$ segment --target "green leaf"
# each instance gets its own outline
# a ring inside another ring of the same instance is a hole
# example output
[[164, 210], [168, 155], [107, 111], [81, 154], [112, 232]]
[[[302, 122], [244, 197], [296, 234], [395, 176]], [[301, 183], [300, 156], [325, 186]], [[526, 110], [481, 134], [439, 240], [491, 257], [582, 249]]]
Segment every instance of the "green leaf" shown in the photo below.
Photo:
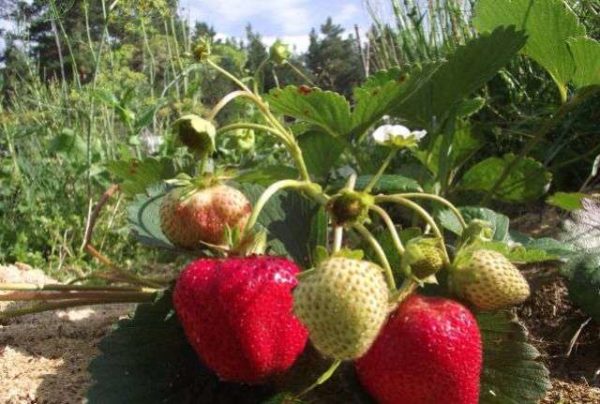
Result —
[[517, 263], [535, 263], [558, 260], [561, 255], [552, 254], [543, 249], [535, 249], [527, 248], [521, 245], [517, 246], [510, 246], [503, 242], [487, 242], [479, 244], [483, 248], [500, 252], [512, 262]]
[[[493, 232], [492, 240], [506, 242], [509, 238], [509, 219], [507, 216], [497, 213], [490, 209], [479, 207], [462, 207], [458, 209], [468, 224], [474, 219], [478, 219], [490, 222]], [[462, 228], [456, 216], [449, 209], [446, 209], [439, 211], [437, 217], [441, 225], [446, 229], [458, 235], [462, 235]]]
[[[546, 192], [551, 180], [551, 174], [545, 169], [541, 163], [531, 158], [523, 158], [512, 169], [507, 177], [502, 184], [495, 192], [493, 196], [494, 198], [508, 202], [515, 202], [520, 203], [532, 201], [540, 197]], [[507, 165], [511, 164], [516, 157], [514, 154], [506, 154], [503, 158], [493, 157], [489, 158], [478, 163], [469, 169], [463, 176], [459, 186], [461, 189], [466, 190], [484, 192], [490, 192]]]
[[457, 48], [455, 52], [440, 66], [431, 75], [427, 81], [394, 107], [393, 111], [396, 116], [409, 121], [413, 128], [425, 128], [431, 133], [436, 132], [439, 125], [443, 123], [449, 112], [465, 98], [480, 88], [514, 57], [525, 43], [525, 37], [522, 32], [518, 32], [512, 27], [496, 28], [491, 34], [486, 34], [471, 40], [464, 45]]
[[[293, 191], [284, 191], [278, 193], [266, 204], [258, 218], [258, 224], [267, 229], [269, 246], [276, 254], [290, 257], [300, 265], [306, 267], [310, 266], [310, 258], [314, 250], [316, 241], [311, 238], [311, 222], [320, 207], [308, 199]], [[265, 188], [257, 185], [249, 184], [241, 184], [240, 189], [254, 205]]]
[[527, 343], [527, 331], [516, 319], [513, 315], [507, 312], [482, 312], [476, 316], [481, 332], [483, 344], [483, 370], [481, 379], [480, 404], [535, 404], [543, 397], [551, 386], [548, 371], [539, 359], [541, 354], [531, 345]]
[[304, 91], [304, 87], [300, 87], [290, 85], [282, 89], [273, 89], [266, 97], [272, 110], [313, 124], [332, 136], [343, 136], [350, 130], [351, 118], [349, 102], [341, 95], [337, 93], [329, 91], [324, 91], [317, 88], [311, 88]]
[[121, 189], [126, 195], [131, 196], [145, 192], [147, 188], [160, 182], [165, 179], [173, 177], [175, 173], [170, 158], [160, 158], [150, 157], [142, 160], [135, 159], [111, 161], [107, 163], [107, 170], [116, 177], [121, 180]]
[[582, 87], [594, 85], [600, 85], [600, 43], [594, 39], [583, 37], [569, 39], [567, 42], [575, 62], [575, 72], [573, 78], [574, 84], [578, 87]]
[[50, 143], [49, 148], [49, 152], [54, 153], [63, 153], [69, 156], [75, 157], [79, 156], [80, 157], [85, 156], [87, 149], [87, 145], [85, 141], [71, 129], [63, 129]]
[[310, 262], [310, 266], [314, 266], [323, 259], [323, 252], [327, 253], [327, 249], [329, 233], [329, 218], [326, 210], [322, 205], [313, 217], [311, 223], [311, 227], [310, 242], [314, 247], [311, 253]]
[[160, 206], [163, 198], [169, 189], [164, 184], [160, 184], [148, 189], [146, 193], [136, 195], [134, 200], [128, 207], [128, 219], [131, 230], [135, 238], [141, 243], [151, 247], [170, 249], [176, 249], [162, 232], [160, 224]]
[[344, 143], [337, 138], [326, 134], [314, 131], [309, 131], [298, 138], [299, 143], [309, 172], [318, 178], [325, 178], [338, 160], [343, 152], [345, 147]]
[[[387, 194], [391, 193], [412, 192], [421, 192], [422, 190], [418, 182], [411, 178], [400, 175], [391, 174], [381, 175], [379, 180], [373, 189], [373, 193], [385, 193]], [[371, 174], [357, 177], [356, 185], [356, 189], [364, 189], [370, 181], [372, 177]], [[340, 189], [344, 187], [346, 183], [346, 180], [340, 180], [332, 183], [332, 188], [336, 189]]]
[[298, 171], [293, 167], [281, 165], [274, 165], [270, 166], [258, 167], [248, 171], [241, 172], [235, 179], [236, 182], [243, 183], [251, 183], [264, 186], [267, 186], [275, 182], [280, 180], [298, 178]]
[[523, 53], [532, 58], [546, 69], [555, 81], [564, 95], [566, 91], [566, 85], [575, 72], [575, 64], [567, 43], [568, 39], [585, 35], [585, 28], [579, 22], [575, 13], [570, 10], [562, 0], [479, 0], [475, 6], [473, 23], [479, 31], [484, 32], [493, 30], [500, 26], [507, 26], [512, 25], [526, 32], [528, 37]]
[[268, 387], [251, 387], [237, 384], [220, 382], [217, 377], [201, 365], [195, 353], [189, 345], [173, 311], [171, 303], [171, 295], [168, 291], [156, 303], [139, 305], [131, 319], [121, 320], [114, 331], [102, 340], [99, 346], [101, 354], [91, 362], [89, 369], [94, 383], [88, 391], [87, 397], [90, 404], [111, 403], [191, 403], [196, 402], [217, 403], [259, 403], [274, 394]]
[[[449, 158], [450, 162], [450, 167], [453, 171], [461, 166], [478, 150], [483, 146], [484, 142], [473, 134], [469, 122], [463, 122], [457, 128], [453, 136], [451, 145]], [[433, 174], [437, 175], [439, 171], [440, 154], [443, 149], [444, 137], [440, 134], [433, 141], [429, 151], [419, 151], [414, 154]]]
[[583, 208], [582, 201], [587, 195], [582, 193], [570, 193], [558, 192], [547, 198], [546, 203], [550, 205], [558, 207], [564, 210], [571, 211]]
[[568, 242], [562, 241], [547, 237], [539, 238], [534, 238], [513, 230], [510, 230], [510, 240], [520, 244], [529, 249], [546, 251], [548, 254], [563, 258], [570, 257], [577, 253], [576, 248]]
[[471, 116], [479, 111], [485, 106], [486, 102], [485, 98], [480, 97], [476, 97], [471, 99], [468, 99], [460, 103], [458, 107], [456, 112], [457, 116], [465, 118]]
[[407, 71], [402, 71], [397, 68], [378, 72], [371, 76], [362, 86], [354, 88], [354, 96], [355, 104], [352, 114], [352, 134], [359, 136], [363, 134], [368, 128], [387, 114], [398, 104], [418, 90], [422, 86], [426, 84], [439, 65], [432, 63], [424, 66], [416, 66]]
[[571, 275], [568, 284], [569, 296], [572, 301], [589, 315], [594, 318], [595, 321], [600, 322], [600, 256], [596, 255], [585, 255], [571, 263], [569, 271]]

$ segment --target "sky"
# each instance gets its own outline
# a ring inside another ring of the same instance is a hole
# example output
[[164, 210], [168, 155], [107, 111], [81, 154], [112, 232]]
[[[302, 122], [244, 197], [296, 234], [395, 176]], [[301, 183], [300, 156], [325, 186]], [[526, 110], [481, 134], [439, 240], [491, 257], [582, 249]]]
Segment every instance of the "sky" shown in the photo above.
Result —
[[271, 44], [277, 37], [294, 46], [296, 52], [304, 52], [308, 47], [308, 35], [312, 27], [318, 29], [328, 16], [332, 17], [334, 23], [341, 25], [346, 29], [347, 33], [353, 33], [355, 24], [362, 28], [368, 28], [370, 19], [362, 0], [186, 0], [180, 0], [181, 16], [192, 21], [202, 21], [211, 24], [220, 37], [244, 37], [246, 24], [251, 23], [254, 31], [261, 34], [265, 43]]
[[[246, 24], [251, 23], [254, 31], [260, 33], [265, 43], [269, 45], [279, 38], [292, 45], [294, 51], [300, 53], [307, 50], [309, 42], [308, 34], [312, 28], [318, 29], [325, 21], [328, 16], [332, 17], [334, 23], [341, 25], [346, 29], [346, 34], [354, 33], [354, 25], [357, 24], [363, 31], [369, 27], [370, 19], [363, 0], [180, 0], [180, 13], [181, 17], [190, 21], [192, 25], [196, 21], [206, 22], [216, 30], [219, 38], [233, 37], [244, 38]], [[10, 22], [0, 20], [0, 28], [11, 28]], [[0, 52], [3, 48], [3, 40], [0, 36]]]

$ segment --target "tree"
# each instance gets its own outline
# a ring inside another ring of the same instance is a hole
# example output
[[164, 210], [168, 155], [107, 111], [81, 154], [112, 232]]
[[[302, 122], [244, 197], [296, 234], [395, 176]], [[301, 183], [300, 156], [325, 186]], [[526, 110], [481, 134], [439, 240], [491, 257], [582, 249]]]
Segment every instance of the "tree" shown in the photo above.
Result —
[[343, 37], [344, 29], [339, 25], [333, 24], [332, 20], [330, 16], [320, 28], [321, 38], [313, 28], [310, 34], [310, 43], [307, 55], [306, 54], [307, 67], [312, 71], [316, 78], [316, 82], [320, 87], [337, 91], [346, 95], [350, 95], [353, 86], [361, 82], [363, 78], [363, 74], [361, 66], [361, 58], [354, 39], [351, 35], [344, 39]]

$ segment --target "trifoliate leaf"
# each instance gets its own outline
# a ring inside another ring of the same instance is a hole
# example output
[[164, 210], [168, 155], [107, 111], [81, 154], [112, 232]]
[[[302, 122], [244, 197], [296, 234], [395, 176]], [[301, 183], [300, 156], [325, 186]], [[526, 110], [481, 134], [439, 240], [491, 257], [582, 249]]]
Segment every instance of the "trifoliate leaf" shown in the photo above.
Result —
[[[494, 192], [493, 197], [506, 202], [521, 203], [532, 201], [542, 196], [547, 190], [550, 184], [552, 176], [541, 163], [531, 158], [525, 158], [518, 161], [511, 169], [509, 174]], [[500, 176], [508, 165], [513, 163], [513, 160], [517, 158], [514, 154], [505, 154], [503, 158], [493, 157], [484, 160], [471, 167], [463, 176], [459, 186], [462, 190], [477, 191], [484, 193], [491, 192]]]
[[275, 89], [270, 92], [266, 98], [271, 108], [275, 111], [313, 124], [320, 128], [323, 132], [333, 136], [342, 136], [349, 132], [351, 120], [349, 103], [343, 96], [337, 93], [329, 91], [324, 91], [318, 88], [311, 88], [303, 86], [299, 87], [290, 85], [282, 89]]
[[568, 285], [569, 296], [572, 301], [596, 321], [600, 323], [600, 255], [596, 254], [590, 254], [581, 256], [570, 263], [568, 271], [570, 275]]
[[547, 391], [551, 387], [548, 371], [540, 360], [540, 353], [531, 345], [527, 341], [527, 331], [509, 312], [502, 311], [493, 313], [485, 312], [479, 313], [476, 317], [481, 331], [483, 344], [483, 368], [480, 393], [480, 404], [534, 404], [544, 397]]
[[566, 93], [566, 84], [573, 76], [576, 67], [567, 40], [571, 38], [585, 35], [585, 28], [579, 22], [574, 12], [561, 0], [481, 0], [476, 3], [474, 25], [481, 33], [493, 30], [500, 26], [513, 26], [525, 31], [528, 37], [522, 52], [535, 60], [546, 69], [560, 88], [562, 93]]

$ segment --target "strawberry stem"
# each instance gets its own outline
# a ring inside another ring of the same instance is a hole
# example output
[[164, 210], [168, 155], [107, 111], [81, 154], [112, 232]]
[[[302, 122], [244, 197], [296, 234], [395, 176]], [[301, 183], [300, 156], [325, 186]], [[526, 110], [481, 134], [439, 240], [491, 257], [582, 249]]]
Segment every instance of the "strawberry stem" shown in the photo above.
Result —
[[301, 190], [306, 192], [311, 197], [321, 204], [325, 204], [328, 199], [327, 195], [323, 193], [319, 186], [315, 183], [295, 180], [281, 180], [270, 185], [262, 194], [259, 198], [254, 207], [251, 215], [245, 227], [244, 233], [250, 230], [254, 227], [261, 212], [271, 198], [278, 192], [284, 189], [289, 188]]
[[25, 308], [5, 311], [0, 313], [0, 320], [4, 320], [30, 314], [82, 306], [105, 304], [130, 303], [141, 303], [154, 301], [155, 297], [155, 294], [149, 294], [142, 296], [122, 296], [118, 298], [110, 299], [79, 299], [59, 301], [50, 303], [44, 303], [31, 306]]
[[296, 66], [292, 63], [288, 61], [285, 61], [285, 65], [289, 66], [294, 73], [309, 84], [311, 86], [316, 86], [314, 82], [307, 76]]
[[405, 250], [402, 244], [402, 242], [392, 220], [385, 210], [379, 206], [374, 205], [369, 208], [370, 209], [380, 216], [386, 225], [388, 229], [391, 234], [394, 245], [398, 252], [401, 257]]
[[384, 272], [388, 286], [391, 291], [396, 291], [396, 286], [392, 270], [384, 250], [383, 249], [377, 240], [367, 228], [362, 225], [357, 223], [353, 225], [353, 228], [358, 231], [361, 236], [369, 243], [377, 255], [381, 265], [383, 266]]
[[335, 372], [342, 362], [341, 360], [335, 360], [329, 368], [312, 384], [297, 395], [297, 399], [305, 395], [320, 385], [324, 383], [332, 377]]
[[257, 105], [265, 118], [280, 135], [277, 137], [282, 140], [288, 151], [294, 159], [303, 181], [310, 182], [310, 176], [303, 157], [302, 151], [296, 141], [294, 134], [287, 130], [283, 125], [271, 112], [267, 103], [265, 103], [258, 93], [254, 93], [243, 83], [230, 73], [209, 59], [208, 58], [207, 63], [216, 70], [231, 80], [239, 86], [243, 91], [231, 93], [225, 97], [231, 99], [223, 99], [213, 109], [208, 117], [213, 117], [232, 99], [239, 97], [244, 97], [249, 99]]
[[213, 121], [218, 114], [225, 106], [238, 97], [242, 97], [251, 98], [251, 96], [245, 91], [240, 90], [236, 90], [229, 93], [222, 98], [211, 110], [207, 116], [207, 120]]
[[391, 296], [390, 303], [390, 312], [395, 310], [397, 306], [417, 289], [418, 285], [414, 280], [410, 278], [406, 278], [401, 285], [397, 291]]
[[380, 178], [384, 173], [390, 163], [396, 155], [398, 151], [398, 148], [393, 148], [388, 155], [377, 172], [370, 180], [366, 187], [364, 188], [363, 192], [368, 193], [372, 190], [375, 185], [376, 185]]
[[[441, 240], [444, 240], [443, 235], [431, 215], [419, 205], [412, 201], [403, 197], [396, 195], [379, 195], [375, 197], [376, 202], [390, 202], [395, 203], [410, 209], [416, 212], [431, 228], [436, 237], [437, 237]], [[444, 241], [441, 244], [444, 255], [445, 262], [446, 264], [450, 262], [450, 260]]]
[[465, 229], [467, 226], [465, 219], [455, 205], [454, 205], [446, 199], [442, 197], [436, 195], [425, 193], [403, 193], [392, 195], [402, 197], [408, 199], [427, 199], [438, 202], [449, 208], [452, 212], [457, 218], [462, 228]]

